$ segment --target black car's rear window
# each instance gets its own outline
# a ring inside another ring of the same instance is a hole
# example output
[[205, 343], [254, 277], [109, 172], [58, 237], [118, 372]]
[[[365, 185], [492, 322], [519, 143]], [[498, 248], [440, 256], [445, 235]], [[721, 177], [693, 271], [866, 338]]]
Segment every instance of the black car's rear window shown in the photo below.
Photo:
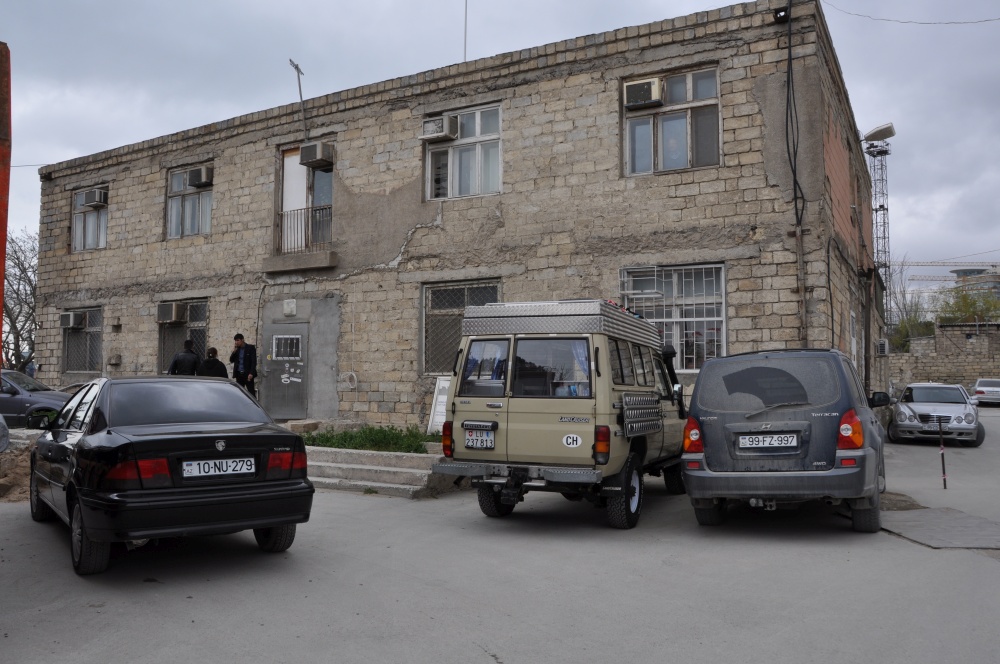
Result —
[[841, 400], [840, 377], [833, 359], [813, 356], [762, 357], [735, 358], [705, 363], [697, 379], [697, 405], [704, 410], [734, 412], [745, 412], [779, 404], [807, 404], [812, 408], [824, 406]]
[[267, 423], [271, 421], [265, 411], [241, 388], [231, 383], [188, 380], [172, 380], [160, 382], [139, 382], [114, 384], [110, 386], [109, 426], [116, 427], [157, 424], [181, 424], [205, 422], [232, 422]]

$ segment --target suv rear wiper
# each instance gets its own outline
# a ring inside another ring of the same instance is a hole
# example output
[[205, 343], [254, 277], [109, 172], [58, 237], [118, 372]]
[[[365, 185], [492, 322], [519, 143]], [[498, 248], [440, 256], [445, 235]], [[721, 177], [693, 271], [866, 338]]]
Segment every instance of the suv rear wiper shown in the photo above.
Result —
[[782, 402], [768, 405], [758, 410], [745, 414], [745, 418], [748, 419], [759, 414], [776, 408], [790, 406], [795, 406], [808, 405], [809, 402], [798, 401], [796, 402]]

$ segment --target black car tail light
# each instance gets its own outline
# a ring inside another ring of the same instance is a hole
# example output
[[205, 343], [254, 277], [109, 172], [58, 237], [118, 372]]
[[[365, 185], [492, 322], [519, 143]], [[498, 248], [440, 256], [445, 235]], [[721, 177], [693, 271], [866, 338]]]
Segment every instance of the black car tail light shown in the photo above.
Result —
[[111, 489], [122, 490], [144, 488], [155, 488], [168, 487], [172, 485], [168, 462], [166, 458], [150, 458], [152, 459], [129, 460], [123, 461], [111, 467], [104, 477], [104, 487]]
[[854, 409], [848, 409], [841, 418], [838, 430], [837, 449], [846, 450], [858, 449], [864, 446], [864, 435], [862, 422], [856, 413]]
[[265, 476], [265, 479], [285, 479], [306, 477], [307, 473], [307, 457], [304, 451], [291, 452], [290, 450], [283, 452], [271, 452], [268, 456], [267, 468]]

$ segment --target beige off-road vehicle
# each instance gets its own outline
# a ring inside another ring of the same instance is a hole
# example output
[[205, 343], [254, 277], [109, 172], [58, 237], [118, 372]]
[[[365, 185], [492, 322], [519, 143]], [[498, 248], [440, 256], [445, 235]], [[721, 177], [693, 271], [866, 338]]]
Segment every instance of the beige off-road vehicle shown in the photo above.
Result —
[[442, 440], [447, 461], [434, 465], [434, 472], [471, 478], [482, 512], [491, 517], [508, 516], [527, 491], [559, 492], [570, 500], [585, 500], [606, 508], [611, 526], [630, 529], [638, 522], [643, 500], [643, 474], [662, 476], [668, 493], [684, 493], [681, 471], [683, 399], [672, 365], [673, 349], [662, 345], [658, 328], [611, 302], [596, 300], [491, 304], [466, 308], [446, 409]]

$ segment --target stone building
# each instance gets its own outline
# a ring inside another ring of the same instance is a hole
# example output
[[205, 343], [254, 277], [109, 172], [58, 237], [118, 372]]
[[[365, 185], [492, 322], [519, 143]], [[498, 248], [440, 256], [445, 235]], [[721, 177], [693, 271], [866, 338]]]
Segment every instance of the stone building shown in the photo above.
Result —
[[426, 425], [437, 377], [450, 376], [464, 306], [492, 301], [611, 298], [653, 320], [679, 352], [679, 369], [689, 383], [707, 357], [753, 350], [808, 346], [840, 348], [850, 355], [873, 385], [884, 381], [873, 348], [883, 329], [880, 283], [873, 268], [870, 183], [860, 139], [829, 32], [818, 1], [795, 2], [760, 0], [485, 58], [311, 99], [283, 106], [43, 167], [36, 352], [42, 381], [62, 385], [94, 376], [162, 372], [186, 337], [227, 357], [236, 331], [259, 346], [262, 402], [277, 419], [350, 419], [385, 425]]

